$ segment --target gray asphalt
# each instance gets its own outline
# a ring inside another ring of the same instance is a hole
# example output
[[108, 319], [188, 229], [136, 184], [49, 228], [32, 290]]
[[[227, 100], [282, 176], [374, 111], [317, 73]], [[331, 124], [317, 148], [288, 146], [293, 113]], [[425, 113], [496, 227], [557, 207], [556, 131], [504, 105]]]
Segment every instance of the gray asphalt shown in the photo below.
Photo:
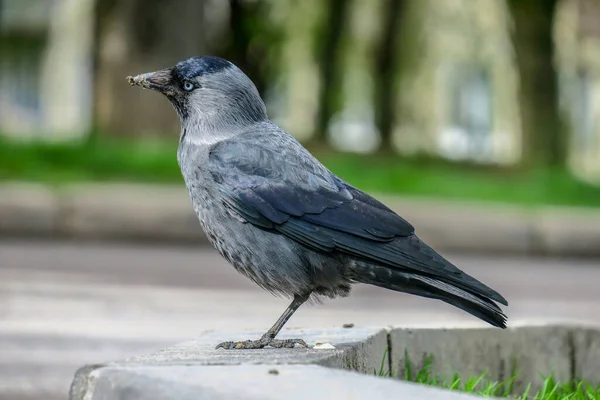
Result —
[[[287, 305], [287, 300], [274, 298], [238, 274], [211, 249], [202, 248], [55, 242], [13, 241], [3, 240], [0, 244], [0, 399], [64, 399], [75, 369], [84, 364], [113, 360], [159, 349], [192, 337], [205, 330], [223, 330], [223, 340], [227, 339], [227, 330], [267, 329]], [[600, 289], [600, 260], [569, 260], [445, 255], [466, 271], [500, 291], [509, 301], [509, 325], [530, 322], [580, 321], [600, 323]], [[409, 325], [418, 326], [484, 325], [468, 315], [442, 303], [367, 286], [357, 286], [349, 298], [328, 301], [321, 305], [306, 305], [289, 321], [289, 327], [329, 327], [351, 322], [359, 326]]]

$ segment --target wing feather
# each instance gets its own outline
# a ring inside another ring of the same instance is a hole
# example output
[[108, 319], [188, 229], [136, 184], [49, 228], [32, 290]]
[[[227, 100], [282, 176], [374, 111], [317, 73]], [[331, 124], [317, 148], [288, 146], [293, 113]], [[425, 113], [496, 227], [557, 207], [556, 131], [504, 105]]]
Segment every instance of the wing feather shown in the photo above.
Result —
[[209, 158], [209, 169], [215, 181], [222, 189], [224, 202], [250, 223], [279, 233], [316, 251], [327, 252], [337, 251], [392, 267], [415, 272], [441, 280], [505, 303], [505, 299], [496, 292], [465, 274], [424, 243], [415, 235], [413, 226], [377, 200], [343, 181], [300, 150], [292, 154], [282, 154], [252, 143], [237, 140], [220, 142], [212, 148]]

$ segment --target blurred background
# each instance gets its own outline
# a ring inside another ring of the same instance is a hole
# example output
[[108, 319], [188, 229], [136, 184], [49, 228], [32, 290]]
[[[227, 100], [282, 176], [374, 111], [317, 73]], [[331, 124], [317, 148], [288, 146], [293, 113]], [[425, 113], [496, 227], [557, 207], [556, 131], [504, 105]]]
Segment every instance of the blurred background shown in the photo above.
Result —
[[255, 82], [267, 103], [270, 117], [308, 146], [330, 169], [364, 189], [396, 193], [433, 195], [528, 203], [600, 205], [600, 126], [599, 122], [600, 6], [596, 0], [448, 0], [444, 1], [386, 0], [277, 1], [273, 0], [180, 0], [169, 3], [158, 0], [1, 0], [0, 5], [0, 178], [56, 182], [78, 180], [117, 180], [181, 182], [174, 155], [179, 127], [176, 115], [162, 96], [129, 88], [123, 77], [164, 67], [194, 55], [211, 54], [225, 57], [240, 66]]
[[[600, 275], [600, 143], [600, 0], [0, 0], [0, 399], [65, 398], [74, 369], [86, 363], [97, 363], [155, 350], [212, 329], [231, 330], [267, 328], [286, 307], [286, 299], [274, 299], [240, 276], [195, 236], [198, 229], [176, 161], [179, 125], [175, 112], [161, 95], [128, 86], [124, 77], [167, 67], [191, 56], [212, 54], [232, 60], [253, 79], [266, 102], [269, 116], [311, 150], [331, 170], [362, 190], [387, 196], [398, 211], [459, 266], [500, 291], [509, 301], [509, 321], [566, 319], [600, 322], [598, 282]], [[290, 326], [317, 326], [462, 323], [477, 324], [474, 319], [443, 304], [362, 286], [349, 298], [303, 309], [290, 321]], [[139, 228], [155, 239], [163, 233], [179, 238], [183, 230], [193, 231], [191, 243], [156, 240], [150, 244], [126, 240], [118, 233]], [[573, 252], [550, 251], [554, 246], [560, 249], [584, 248], [591, 257], [577, 258]], [[549, 210], [534, 228], [525, 223], [541, 210]], [[89, 233], [96, 229], [113, 241], [73, 239], [99, 239]]]

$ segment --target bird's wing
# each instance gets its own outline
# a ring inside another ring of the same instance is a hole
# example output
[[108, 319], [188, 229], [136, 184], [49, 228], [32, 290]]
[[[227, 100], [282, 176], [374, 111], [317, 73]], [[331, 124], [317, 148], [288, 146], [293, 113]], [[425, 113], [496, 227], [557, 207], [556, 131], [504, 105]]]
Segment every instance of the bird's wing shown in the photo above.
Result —
[[300, 227], [327, 228], [330, 233], [337, 232], [347, 234], [377, 242], [390, 241], [399, 236], [411, 236], [414, 232], [413, 226], [374, 198], [345, 183], [320, 165], [312, 165], [309, 159], [303, 159], [301, 154], [297, 154], [294, 160], [288, 153], [284, 156], [272, 150], [246, 142], [226, 141], [220, 143], [212, 148], [209, 159], [209, 168], [229, 204], [249, 222], [268, 228], [287, 231], [283, 226], [291, 221], [298, 221], [297, 228], [298, 240], [308, 240], [312, 234], [310, 230], [303, 232]]
[[[377, 200], [341, 180], [315, 160], [298, 144], [293, 152], [283, 146], [274, 145], [272, 149], [252, 141], [221, 141], [211, 149], [208, 168], [223, 197], [226, 206], [232, 209], [250, 223], [261, 228], [278, 232], [314, 250], [327, 252], [338, 251], [363, 259], [378, 262], [392, 267], [420, 273], [454, 283], [460, 286], [478, 284], [416, 237], [413, 226]], [[485, 294], [497, 297], [493, 291]]]

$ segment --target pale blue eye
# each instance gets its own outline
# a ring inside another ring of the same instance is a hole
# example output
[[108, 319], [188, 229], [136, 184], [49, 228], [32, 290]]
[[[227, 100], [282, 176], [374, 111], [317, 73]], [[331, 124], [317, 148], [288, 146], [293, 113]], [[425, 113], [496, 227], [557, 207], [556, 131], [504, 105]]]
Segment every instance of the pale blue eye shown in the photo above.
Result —
[[192, 82], [186, 81], [183, 85], [183, 89], [186, 91], [190, 91], [194, 89], [195, 86], [194, 85]]

